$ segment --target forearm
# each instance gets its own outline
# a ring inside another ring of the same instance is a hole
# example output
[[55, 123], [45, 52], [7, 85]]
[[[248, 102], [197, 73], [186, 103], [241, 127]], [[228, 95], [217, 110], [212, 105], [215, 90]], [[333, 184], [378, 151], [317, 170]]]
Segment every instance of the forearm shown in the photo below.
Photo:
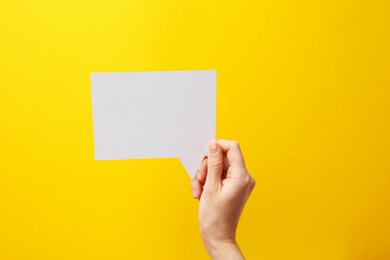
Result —
[[207, 251], [210, 256], [213, 260], [243, 260], [245, 259], [238, 245], [235, 241], [223, 242], [219, 242], [204, 240], [204, 244]]

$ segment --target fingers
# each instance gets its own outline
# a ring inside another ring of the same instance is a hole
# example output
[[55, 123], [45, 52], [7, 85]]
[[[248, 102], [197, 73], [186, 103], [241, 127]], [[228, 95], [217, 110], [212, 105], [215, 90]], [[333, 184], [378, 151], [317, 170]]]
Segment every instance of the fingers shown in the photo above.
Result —
[[203, 186], [205, 184], [207, 173], [207, 157], [204, 157], [200, 165], [196, 174], [196, 177], [200, 182]]
[[221, 148], [224, 154], [226, 154], [226, 158], [229, 164], [229, 167], [233, 167], [237, 168], [241, 167], [246, 168], [244, 160], [239, 144], [235, 141], [222, 140], [218, 140], [217, 142]]
[[222, 182], [222, 178], [227, 178], [223, 174], [224, 170], [226, 172], [230, 167], [238, 169], [245, 169], [245, 171], [231, 171], [231, 173], [234, 172], [241, 176], [241, 173], [245, 173], [247, 174], [244, 160], [239, 144], [235, 141], [221, 140], [217, 140], [219, 141], [209, 143], [208, 148], [208, 157], [204, 157], [195, 176], [191, 183], [193, 195], [193, 198], [200, 199], [204, 189], [211, 189], [219, 188]]
[[215, 189], [220, 187], [222, 175], [223, 165], [223, 155], [222, 150], [220, 146], [217, 142], [210, 142], [208, 146], [207, 173], [205, 188], [211, 188]]
[[191, 183], [192, 191], [193, 198], [198, 199], [200, 199], [203, 189], [203, 187], [205, 183], [207, 172], [207, 157], [204, 157], [194, 178]]
[[200, 199], [201, 193], [202, 195], [203, 187], [203, 186], [197, 178], [196, 180], [196, 176], [193, 181], [191, 183], [192, 191], [192, 195], [194, 199]]

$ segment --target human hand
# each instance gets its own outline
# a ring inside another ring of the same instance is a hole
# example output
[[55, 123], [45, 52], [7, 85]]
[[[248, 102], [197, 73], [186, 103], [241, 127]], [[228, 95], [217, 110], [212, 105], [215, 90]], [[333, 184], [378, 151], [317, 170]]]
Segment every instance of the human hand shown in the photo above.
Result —
[[244, 259], [236, 241], [236, 231], [239, 220], [244, 207], [255, 185], [255, 181], [247, 171], [243, 157], [238, 143], [234, 141], [220, 140], [208, 144], [208, 157], [203, 160], [195, 177], [192, 183], [193, 197], [200, 200], [199, 211], [199, 216], [200, 230], [205, 247], [212, 259]]

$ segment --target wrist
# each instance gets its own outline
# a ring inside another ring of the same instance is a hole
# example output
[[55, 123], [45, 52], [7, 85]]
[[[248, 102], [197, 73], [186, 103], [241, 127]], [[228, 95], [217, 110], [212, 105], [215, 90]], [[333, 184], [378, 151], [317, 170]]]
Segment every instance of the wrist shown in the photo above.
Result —
[[241, 260], [245, 259], [235, 239], [223, 240], [224, 241], [219, 240], [215, 240], [202, 238], [206, 249], [208, 253], [213, 260], [221, 260], [219, 259], [228, 260]]

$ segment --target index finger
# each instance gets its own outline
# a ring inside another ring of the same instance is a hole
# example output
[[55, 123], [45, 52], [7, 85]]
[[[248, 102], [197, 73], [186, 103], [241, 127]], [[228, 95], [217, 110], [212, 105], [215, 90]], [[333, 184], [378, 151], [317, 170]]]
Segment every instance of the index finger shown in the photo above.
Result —
[[231, 167], [241, 167], [246, 168], [244, 159], [241, 151], [240, 146], [237, 141], [223, 140], [217, 140], [216, 142], [219, 144], [222, 149], [223, 153], [226, 154], [227, 159]]

